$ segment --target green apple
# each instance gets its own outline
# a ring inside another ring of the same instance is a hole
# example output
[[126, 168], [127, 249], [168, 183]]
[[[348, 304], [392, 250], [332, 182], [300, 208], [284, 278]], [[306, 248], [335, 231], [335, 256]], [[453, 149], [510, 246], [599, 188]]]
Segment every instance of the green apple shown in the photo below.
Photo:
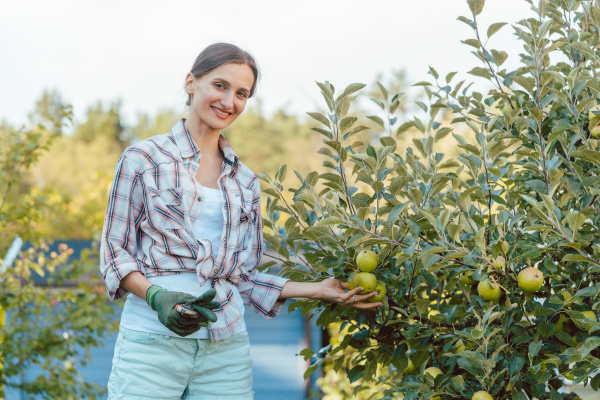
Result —
[[493, 398], [488, 392], [484, 391], [478, 391], [473, 395], [471, 400], [494, 400]]
[[596, 138], [600, 137], [600, 124], [597, 124], [592, 127], [591, 126], [589, 127], [590, 133], [592, 137]]
[[[588, 117], [590, 121], [596, 118], [597, 119], [599, 119], [600, 118], [600, 105], [595, 105], [591, 107], [588, 114]], [[598, 112], [599, 114], [594, 114], [594, 112]]]
[[377, 281], [376, 277], [372, 273], [364, 272], [359, 273], [355, 274], [353, 280], [356, 287], [363, 287], [363, 290], [360, 291], [360, 294], [368, 294], [376, 290]]
[[489, 301], [495, 301], [499, 299], [501, 295], [501, 290], [498, 284], [493, 282], [489, 279], [484, 279], [486, 280], [481, 281], [477, 287], [478, 293], [484, 300]]
[[472, 285], [478, 282], [478, 281], [472, 278], [474, 271], [471, 270], [469, 271], [464, 272], [460, 279], [461, 279], [461, 281], [467, 285]]
[[564, 377], [569, 380], [573, 381], [575, 378], [575, 376], [571, 373], [567, 373], [563, 374]]
[[348, 286], [349, 290], [352, 290], [356, 288], [357, 286], [354, 279], [355, 275], [352, 275], [348, 280]]
[[356, 263], [360, 271], [365, 272], [371, 272], [377, 268], [378, 260], [377, 255], [373, 251], [367, 250], [363, 250], [357, 255], [356, 259]]
[[379, 293], [367, 299], [368, 302], [378, 302], [382, 301], [386, 294], [386, 287], [384, 283], [377, 281], [375, 290]]
[[529, 293], [533, 293], [537, 291], [542, 287], [543, 283], [544, 276], [541, 271], [534, 267], [528, 267], [518, 273], [518, 286], [525, 292]]
[[[596, 315], [594, 311], [588, 310], [580, 312], [586, 317], [595, 321], [597, 321], [597, 319]], [[576, 325], [580, 330], [587, 331], [593, 327], [592, 323], [588, 324], [582, 323], [578, 323], [576, 320], [575, 323]]]

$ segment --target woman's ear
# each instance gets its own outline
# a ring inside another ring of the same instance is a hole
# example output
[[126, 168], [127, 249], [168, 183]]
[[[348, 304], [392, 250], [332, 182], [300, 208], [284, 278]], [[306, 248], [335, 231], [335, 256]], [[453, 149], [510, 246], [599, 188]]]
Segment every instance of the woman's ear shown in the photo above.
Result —
[[192, 73], [191, 72], [187, 74], [185, 82], [185, 89], [186, 93], [190, 95], [193, 94], [194, 77]]

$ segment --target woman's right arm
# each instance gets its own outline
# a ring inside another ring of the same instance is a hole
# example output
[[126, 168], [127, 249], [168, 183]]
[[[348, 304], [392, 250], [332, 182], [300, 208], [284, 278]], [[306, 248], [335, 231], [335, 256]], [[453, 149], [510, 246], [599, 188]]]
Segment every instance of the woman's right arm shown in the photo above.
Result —
[[132, 293], [144, 300], [146, 300], [146, 296], [148, 289], [153, 284], [143, 275], [137, 271], [133, 271], [124, 277], [121, 281], [120, 287], [127, 291]]
[[[117, 163], [113, 180], [108, 199], [100, 248], [100, 269], [106, 284], [107, 290], [111, 301], [122, 297], [131, 289], [139, 292], [148, 281], [144, 276], [144, 264], [136, 257], [138, 248], [137, 237], [141, 215], [144, 211], [144, 194], [142, 188], [142, 174], [136, 170], [129, 158], [126, 150]], [[122, 285], [125, 278], [133, 272], [137, 272], [145, 282], [140, 282], [140, 277], [134, 278], [134, 283]], [[141, 298], [145, 298], [145, 292]]]

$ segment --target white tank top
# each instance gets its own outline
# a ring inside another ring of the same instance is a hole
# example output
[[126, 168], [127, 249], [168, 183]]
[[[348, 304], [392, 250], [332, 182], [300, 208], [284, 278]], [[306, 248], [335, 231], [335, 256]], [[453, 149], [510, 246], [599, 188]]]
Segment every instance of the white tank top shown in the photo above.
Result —
[[[217, 258], [224, 226], [224, 221], [220, 189], [214, 189], [205, 187], [196, 182], [196, 186], [200, 186], [202, 199], [204, 199], [200, 213], [193, 225], [194, 234], [197, 239], [207, 239], [211, 243], [213, 260]], [[140, 298], [131, 292], [127, 298], [121, 317], [121, 325], [129, 329], [172, 336], [179, 336], [167, 328], [158, 320], [157, 313], [149, 307], [145, 300]], [[151, 283], [156, 284], [170, 291], [178, 291], [198, 296], [210, 289], [210, 279], [201, 287], [195, 272], [152, 277], [148, 278]], [[233, 294], [233, 301], [238, 305], [243, 317], [244, 311], [244, 303], [236, 286], [232, 286]], [[200, 330], [186, 337], [193, 339], [209, 339], [208, 329], [203, 326]]]

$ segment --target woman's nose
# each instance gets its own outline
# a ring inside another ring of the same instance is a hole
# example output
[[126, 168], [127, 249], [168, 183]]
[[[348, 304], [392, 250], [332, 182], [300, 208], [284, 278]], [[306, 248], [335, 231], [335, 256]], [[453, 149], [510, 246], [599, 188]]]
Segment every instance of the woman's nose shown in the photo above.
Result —
[[221, 102], [223, 106], [223, 108], [227, 109], [231, 109], [233, 106], [233, 93], [230, 91], [226, 91], [228, 92], [224, 93], [221, 99]]

